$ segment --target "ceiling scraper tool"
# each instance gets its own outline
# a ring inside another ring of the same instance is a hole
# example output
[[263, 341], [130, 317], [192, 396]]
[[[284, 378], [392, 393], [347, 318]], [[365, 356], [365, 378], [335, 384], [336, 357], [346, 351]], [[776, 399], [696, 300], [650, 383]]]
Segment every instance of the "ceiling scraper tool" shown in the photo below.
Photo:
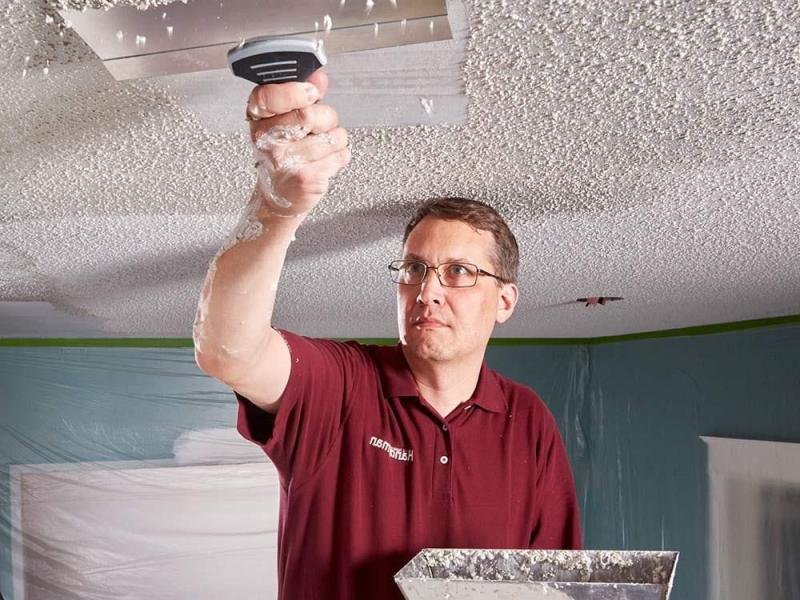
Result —
[[[447, 0], [405, 0], [401, 2], [368, 2], [366, 8], [363, 2], [343, 2], [339, 0], [307, 0], [291, 2], [283, 0], [185, 0], [181, 2], [159, 2], [144, 10], [128, 3], [105, 10], [61, 9], [60, 14], [95, 52], [115, 79], [122, 80], [183, 74], [228, 68], [227, 51], [241, 41], [258, 37], [304, 39], [315, 43], [322, 41], [327, 54], [358, 51], [453, 39], [448, 17]], [[92, 7], [102, 3], [95, 0], [71, 0], [70, 6]]]

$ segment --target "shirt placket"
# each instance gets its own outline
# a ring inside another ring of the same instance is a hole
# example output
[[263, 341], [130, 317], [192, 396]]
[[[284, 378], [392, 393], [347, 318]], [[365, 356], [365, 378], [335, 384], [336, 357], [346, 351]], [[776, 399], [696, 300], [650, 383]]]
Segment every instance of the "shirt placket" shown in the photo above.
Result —
[[452, 490], [453, 446], [453, 433], [452, 424], [440, 419], [437, 424], [438, 432], [436, 439], [433, 468], [434, 474], [434, 487], [437, 501], [443, 506], [448, 506], [452, 500]]

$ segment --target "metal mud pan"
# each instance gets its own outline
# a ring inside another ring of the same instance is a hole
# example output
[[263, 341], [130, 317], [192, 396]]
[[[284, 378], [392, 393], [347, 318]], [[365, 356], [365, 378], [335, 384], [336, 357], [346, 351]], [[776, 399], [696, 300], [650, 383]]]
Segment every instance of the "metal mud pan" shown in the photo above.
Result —
[[512, 600], [668, 600], [671, 589], [678, 557], [678, 552], [626, 551], [505, 550], [456, 549], [423, 549], [395, 575], [395, 580], [406, 600], [471, 600], [475, 599]]

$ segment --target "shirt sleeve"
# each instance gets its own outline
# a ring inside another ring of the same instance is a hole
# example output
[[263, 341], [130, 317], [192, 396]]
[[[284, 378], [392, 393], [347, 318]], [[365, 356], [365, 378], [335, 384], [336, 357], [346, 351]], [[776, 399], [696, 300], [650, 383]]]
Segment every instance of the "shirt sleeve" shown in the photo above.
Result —
[[555, 420], [542, 401], [543, 414], [540, 420], [542, 427], [537, 446], [537, 476], [536, 480], [537, 512], [530, 542], [530, 549], [582, 549], [580, 518], [573, 475], [565, 448]]
[[283, 330], [279, 331], [289, 348], [291, 357], [291, 373], [275, 415], [262, 410], [234, 390], [239, 406], [237, 429], [243, 437], [260, 445], [275, 465], [282, 479], [287, 484], [297, 485], [313, 475], [321, 465], [340, 436], [353, 404], [351, 393], [355, 378], [363, 369], [366, 358], [361, 346], [355, 342], [342, 343], [329, 340], [307, 338]]

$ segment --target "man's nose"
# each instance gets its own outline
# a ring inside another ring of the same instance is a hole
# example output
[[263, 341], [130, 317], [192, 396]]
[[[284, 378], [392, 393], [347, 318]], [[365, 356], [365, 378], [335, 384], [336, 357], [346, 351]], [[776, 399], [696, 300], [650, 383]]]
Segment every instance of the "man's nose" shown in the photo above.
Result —
[[444, 289], [435, 270], [431, 268], [428, 268], [425, 278], [421, 283], [419, 292], [417, 298], [417, 302], [424, 304], [441, 304], [442, 297]]

